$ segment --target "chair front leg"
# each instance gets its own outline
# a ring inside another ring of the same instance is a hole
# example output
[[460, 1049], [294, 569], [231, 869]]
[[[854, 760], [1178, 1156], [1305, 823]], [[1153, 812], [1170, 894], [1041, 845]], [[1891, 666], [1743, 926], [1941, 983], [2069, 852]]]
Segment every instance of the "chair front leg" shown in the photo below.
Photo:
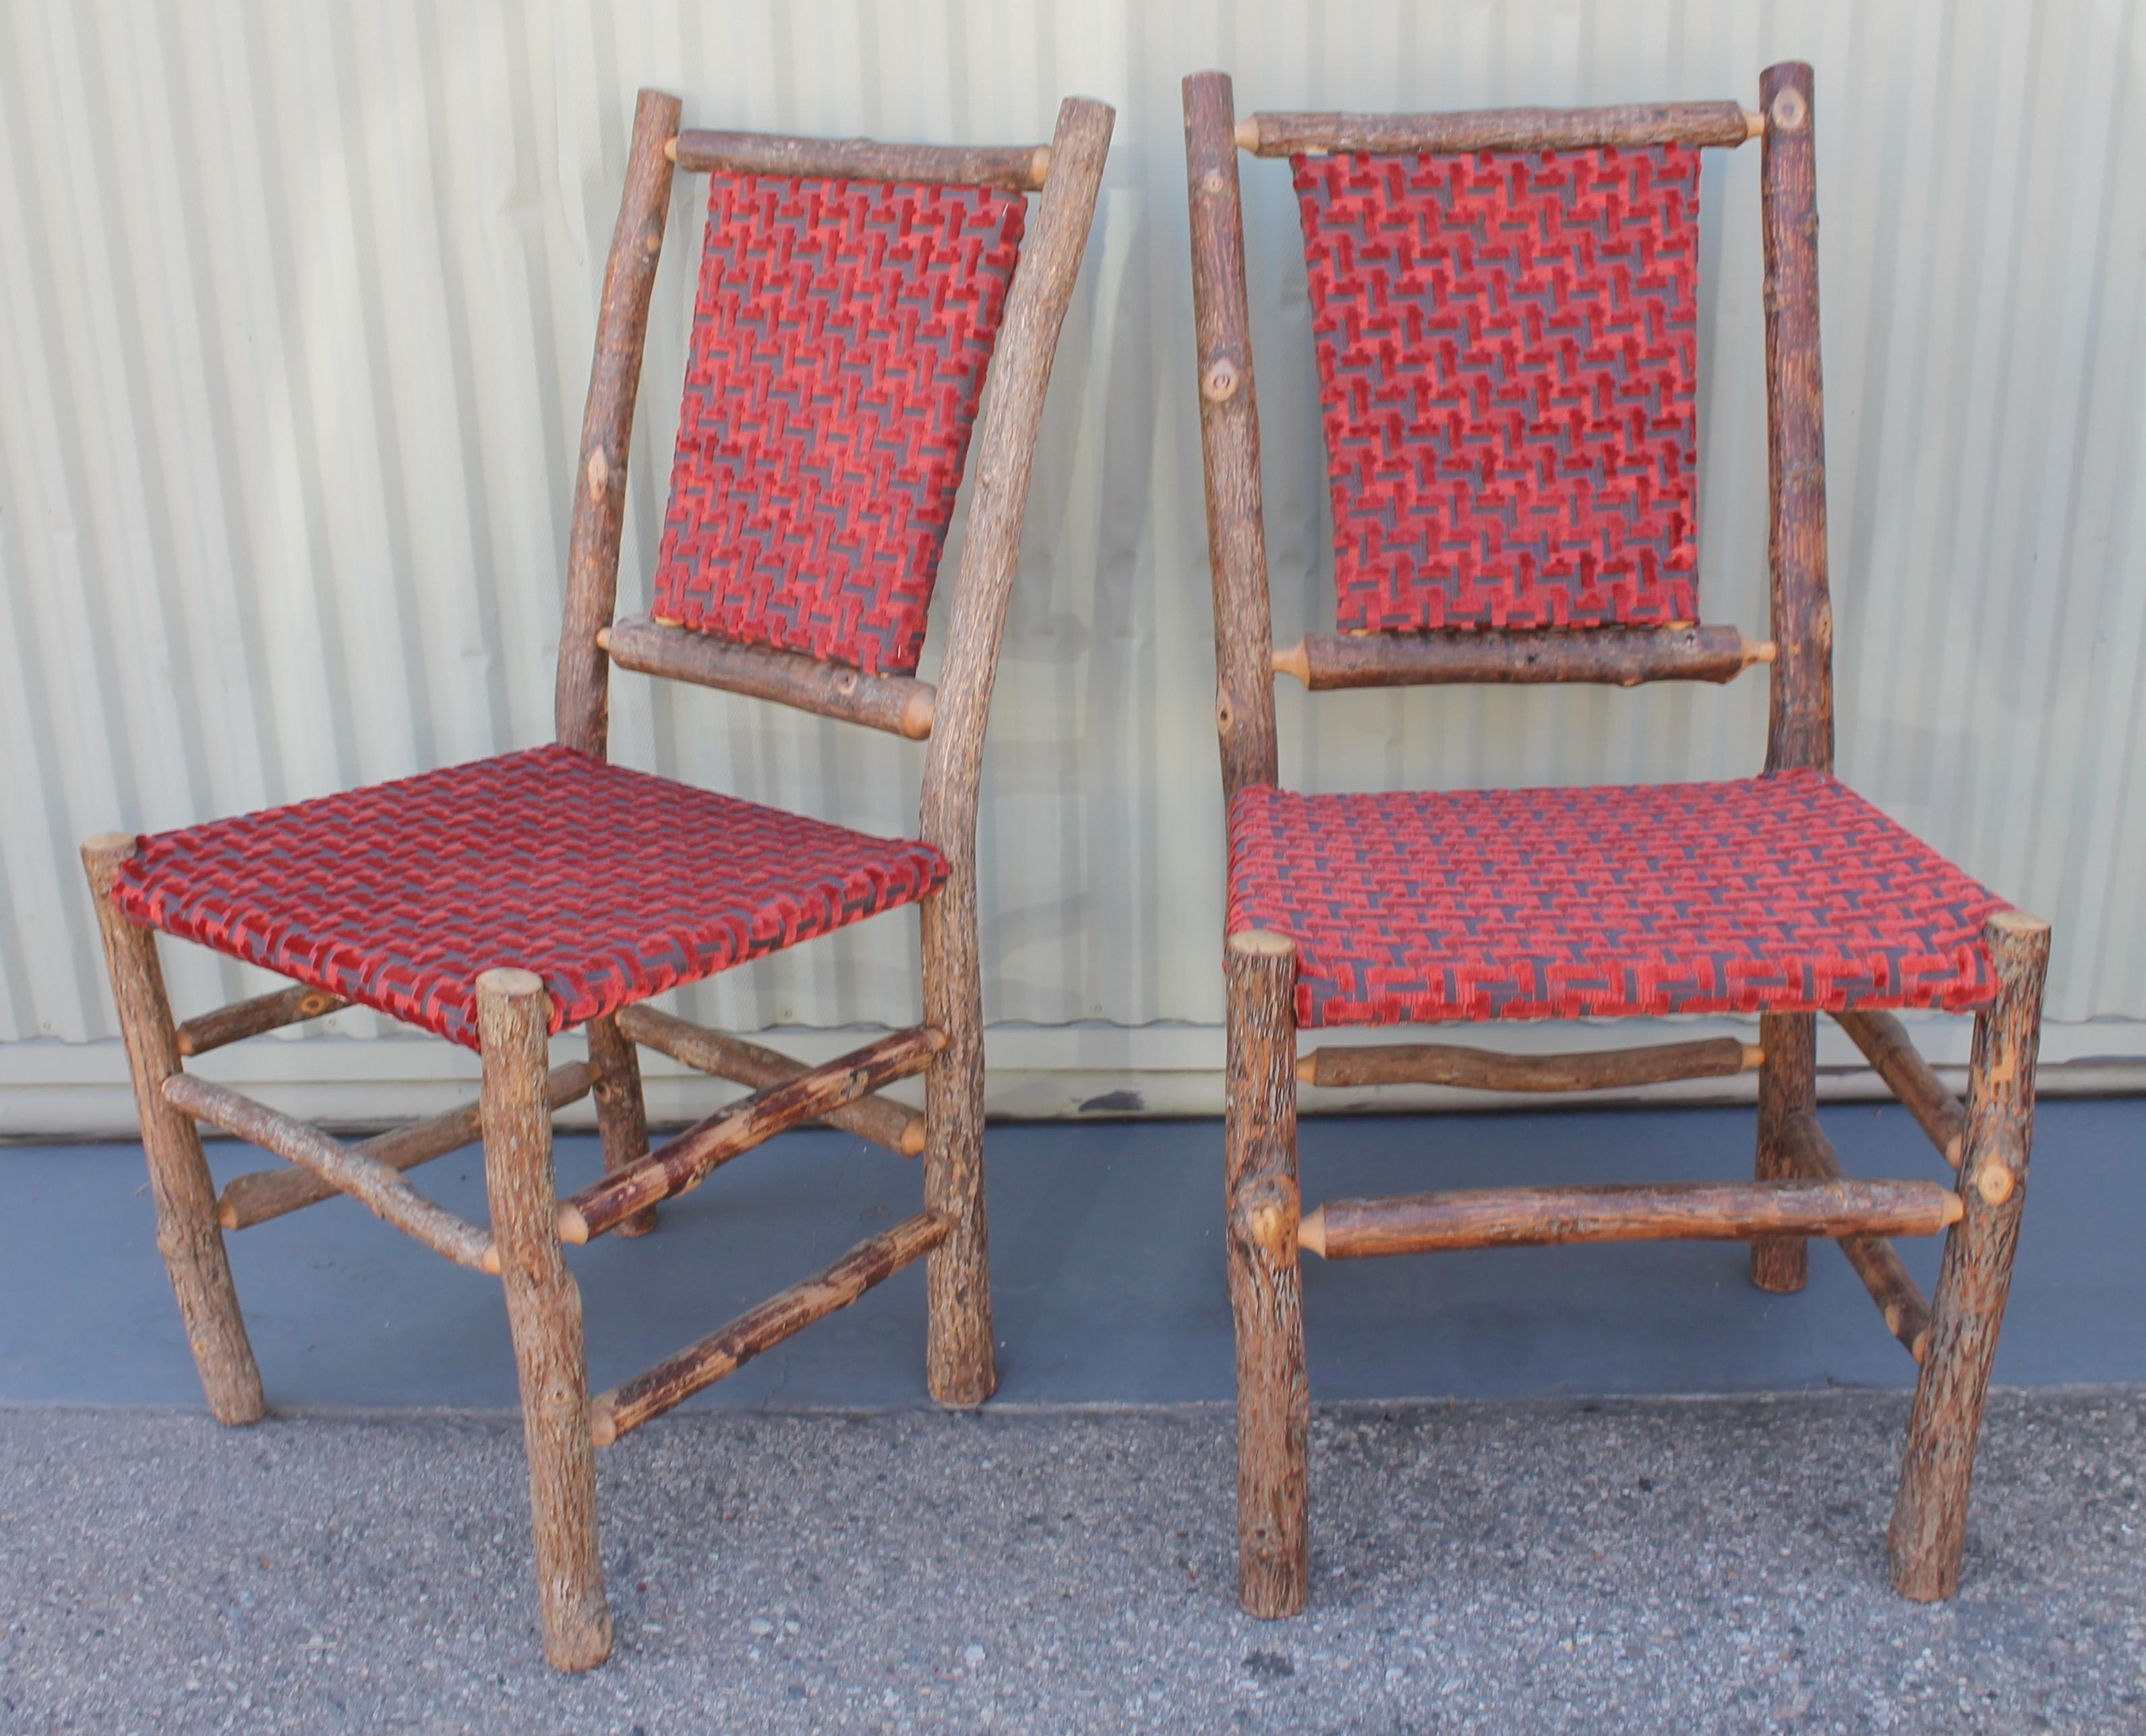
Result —
[[1947, 1235], [1924, 1357], [1918, 1379], [1889, 1543], [1893, 1584], [1902, 1594], [1921, 1602], [1949, 1599], [1959, 1587], [1974, 1458], [2019, 1236], [2032, 1140], [2039, 1026], [2050, 937], [2046, 921], [2006, 910], [1990, 918], [1984, 935], [1999, 984], [1996, 1002], [1977, 1017], [1969, 1089], [1967, 1130], [1959, 1184], [1966, 1213]]
[[603, 1662], [611, 1649], [611, 1628], [601, 1579], [581, 1299], [559, 1245], [550, 1110], [546, 1100], [549, 999], [538, 976], [518, 970], [492, 970], [477, 978], [486, 1171], [494, 1238], [517, 1363], [533, 1515], [534, 1544], [545, 1651], [555, 1668], [583, 1671]]
[[927, 1364], [929, 1390], [941, 1404], [972, 1408], [989, 1399], [996, 1386], [983, 1157], [985, 1076], [982, 1005], [973, 876], [958, 871], [921, 907], [925, 1020], [946, 1034], [947, 1045], [934, 1056], [925, 1075], [924, 1195], [926, 1205], [950, 1220], [951, 1232], [927, 1257]]
[[[1758, 1135], [1754, 1174], [1760, 1181], [1794, 1180], [1798, 1173], [1784, 1134], [1792, 1117], [1815, 1109], [1816, 1015], [1808, 1013], [1762, 1015], [1759, 1040], [1764, 1055], [1759, 1083]], [[1750, 1269], [1753, 1284], [1764, 1290], [1784, 1295], [1801, 1290], [1808, 1282], [1809, 1241], [1800, 1237], [1766, 1236], [1751, 1243]]]
[[1230, 936], [1226, 950], [1227, 1025], [1225, 1215], [1230, 1290], [1236, 1340], [1240, 1594], [1244, 1609], [1255, 1616], [1276, 1619], [1301, 1612], [1308, 1598], [1308, 1394], [1301, 1302], [1296, 1134], [1295, 948], [1285, 935], [1254, 931]]
[[181, 1071], [181, 1061], [153, 932], [130, 921], [112, 897], [116, 877], [137, 846], [131, 835], [109, 833], [88, 841], [82, 852], [95, 904], [107, 963], [132, 1075], [155, 1211], [156, 1232], [210, 1411], [227, 1426], [252, 1424], [265, 1414], [262, 1386], [237, 1296], [218, 1219], [215, 1189], [195, 1123], [165, 1100], [164, 1080]]
[[[621, 1033], [615, 1014], [591, 1020], [586, 1028], [594, 1103], [606, 1174], [627, 1168], [647, 1155], [650, 1147], [644, 1090], [636, 1045]], [[616, 1226], [611, 1234], [628, 1237], [645, 1236], [657, 1226], [657, 1209], [652, 1206], [632, 1215]]]

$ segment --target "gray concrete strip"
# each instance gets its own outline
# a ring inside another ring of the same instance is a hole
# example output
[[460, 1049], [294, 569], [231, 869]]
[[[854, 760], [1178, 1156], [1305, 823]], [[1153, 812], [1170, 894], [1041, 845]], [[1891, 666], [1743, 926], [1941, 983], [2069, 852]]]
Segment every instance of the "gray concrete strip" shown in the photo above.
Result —
[[2146, 1389], [1999, 1396], [1982, 1453], [1963, 1594], [1946, 1607], [1907, 1604], [1885, 1584], [1882, 1544], [1906, 1401], [1895, 1393], [1770, 1400], [1537, 1402], [1321, 1409], [1314, 1421], [1314, 1608], [1290, 1622], [1257, 1624], [1235, 1606], [1230, 1419], [1225, 1409], [688, 1414], [659, 1422], [601, 1458], [603, 1534], [618, 1635], [612, 1664], [581, 1679], [552, 1675], [536, 1644], [518, 1429], [505, 1416], [286, 1417], [229, 1433], [190, 1413], [36, 1409], [0, 1410], [0, 1725], [20, 1732], [621, 1733], [998, 1730], [1024, 1732], [2135, 1732], [2146, 1729]]

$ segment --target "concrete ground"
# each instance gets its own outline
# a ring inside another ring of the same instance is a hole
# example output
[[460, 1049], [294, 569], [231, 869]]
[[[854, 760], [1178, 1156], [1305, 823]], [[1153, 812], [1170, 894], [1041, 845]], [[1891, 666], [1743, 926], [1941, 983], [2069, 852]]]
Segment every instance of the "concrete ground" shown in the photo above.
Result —
[[[1304, 1618], [1255, 1624], [1235, 1603], [1230, 1335], [1218, 1241], [1220, 1130], [1210, 1123], [993, 1128], [991, 1163], [1001, 1399], [977, 1416], [943, 1415], [922, 1404], [921, 1279], [911, 1271], [601, 1457], [602, 1537], [619, 1640], [611, 1664], [585, 1679], [555, 1677], [537, 1649], [514, 1379], [497, 1294], [337, 1201], [234, 1239], [233, 1261], [276, 1415], [249, 1431], [208, 1424], [151, 1240], [137, 1150], [89, 1147], [0, 1150], [13, 1210], [0, 1240], [0, 1731], [688, 1732], [729, 1730], [2146, 1731], [2146, 1574], [2139, 1483], [2146, 1441], [2145, 1103], [2044, 1104], [2025, 1235], [1976, 1489], [1964, 1591], [1940, 1609], [1904, 1604], [1886, 1586], [1883, 1544], [1912, 1371], [1841, 1260], [1819, 1248], [1802, 1296], [1753, 1291], [1734, 1245], [1531, 1250], [1307, 1267], [1314, 1414], [1314, 1600]], [[716, 1178], [646, 1240], [577, 1253], [599, 1384], [642, 1366], [914, 1206], [916, 1170], [838, 1135], [802, 1134]], [[1513, 1180], [1748, 1174], [1748, 1110], [1314, 1120], [1303, 1131], [1307, 1197]], [[1930, 1174], [1935, 1160], [1900, 1113], [1842, 1105], [1824, 1116], [1852, 1173]], [[422, 1184], [458, 1210], [482, 1210], [476, 1165], [447, 1159]], [[594, 1169], [591, 1141], [564, 1142], [562, 1173]], [[1927, 1284], [1934, 1245], [1909, 1251]], [[220, 1147], [220, 1175], [252, 1160]]]

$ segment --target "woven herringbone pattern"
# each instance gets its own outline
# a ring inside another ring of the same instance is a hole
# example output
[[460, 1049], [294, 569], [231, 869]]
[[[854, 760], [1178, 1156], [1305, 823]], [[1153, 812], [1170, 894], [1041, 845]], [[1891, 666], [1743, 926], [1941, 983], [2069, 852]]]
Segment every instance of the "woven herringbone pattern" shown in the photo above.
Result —
[[1664, 148], [1422, 157], [1343, 156], [1294, 159], [1314, 315], [1335, 526], [1337, 619], [1344, 631], [1651, 625], [1695, 618], [1695, 445], [1697, 152]]
[[1797, 770], [1738, 781], [1653, 786], [1308, 796], [1258, 786], [1240, 791], [1230, 813], [1230, 931], [1265, 928], [1293, 936], [1300, 948], [1297, 1016], [1304, 1025], [1917, 1007], [1960, 1010], [1989, 1003], [1994, 981], [1980, 933], [1999, 900], [1828, 775]]
[[475, 978], [487, 968], [512, 965], [537, 972], [551, 997], [554, 1031], [927, 895], [945, 880], [946, 863], [928, 844], [876, 838], [625, 769], [553, 746], [144, 839], [115, 889], [119, 905], [132, 919], [357, 1001], [469, 1046], [477, 1046]]
[[654, 584], [655, 616], [741, 640], [801, 651], [873, 672], [913, 672], [985, 372], [1017, 257], [1026, 206], [1020, 195], [991, 190], [716, 175], [712, 175], [706, 234], [666, 519]]

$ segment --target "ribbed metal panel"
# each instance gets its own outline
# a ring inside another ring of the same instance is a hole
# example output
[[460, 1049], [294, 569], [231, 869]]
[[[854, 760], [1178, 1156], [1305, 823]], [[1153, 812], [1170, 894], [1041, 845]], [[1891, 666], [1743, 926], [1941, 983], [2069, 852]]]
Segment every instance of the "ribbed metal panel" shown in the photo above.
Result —
[[[1816, 72], [1841, 770], [1881, 806], [2058, 929], [2050, 1010], [2061, 1020], [2146, 1017], [2145, 349], [2146, 207], [2120, 166], [2142, 160], [2146, 63], [2137, 6], [1454, 3], [626, 5], [12, 4], [0, 17], [0, 1040], [103, 1039], [112, 1029], [75, 842], [113, 826], [152, 829], [547, 739], [571, 466], [601, 267], [637, 84], [680, 90], [695, 122], [895, 137], [1041, 140], [1063, 92], [1093, 92], [1120, 109], [1114, 163], [1056, 376], [994, 718], [982, 846], [988, 1005], [1001, 1021], [1218, 1022], [1220, 836], [1177, 77], [1210, 64], [1235, 69], [1240, 107], [1432, 107], [1740, 96], [1771, 57], [1809, 58]], [[1763, 684], [1727, 690], [1282, 696], [1285, 776], [1324, 788], [1701, 777], [1753, 769], [1763, 746]], [[1765, 525], [1755, 150], [1710, 154], [1704, 176], [1702, 580], [1707, 614], [1763, 631]], [[911, 827], [919, 751], [863, 731], [620, 676], [616, 751], [630, 762], [874, 829]], [[1329, 618], [1331, 566], [1300, 257], [1285, 168], [1245, 164], [1278, 635]], [[904, 1019], [913, 1007], [914, 925], [899, 919], [809, 947], [697, 992], [698, 1013], [738, 1028]], [[699, 217], [682, 177], [637, 430], [623, 592], [643, 598], [661, 508]], [[237, 970], [170, 948], [175, 1000], [192, 1009], [256, 985]]]

